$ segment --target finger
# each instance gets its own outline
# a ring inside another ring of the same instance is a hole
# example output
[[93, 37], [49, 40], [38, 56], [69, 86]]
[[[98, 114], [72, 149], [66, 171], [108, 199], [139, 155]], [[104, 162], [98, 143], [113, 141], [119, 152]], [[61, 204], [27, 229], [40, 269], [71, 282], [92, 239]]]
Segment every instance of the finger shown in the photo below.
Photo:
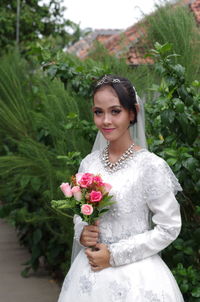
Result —
[[94, 246], [99, 250], [100, 250], [104, 248], [105, 246], [105, 245], [101, 243], [98, 243]]
[[81, 240], [87, 241], [90, 242], [88, 241], [92, 242], [96, 242], [97, 244], [98, 238], [99, 237], [86, 236], [82, 236]]
[[92, 253], [90, 248], [88, 248], [85, 250], [85, 255], [86, 253], [87, 257], [93, 259], [93, 255], [90, 253]]
[[97, 242], [98, 238], [92, 237], [84, 236], [83, 235], [82, 240], [89, 242]]
[[93, 259], [89, 258], [88, 257], [88, 262], [92, 265], [96, 266], [96, 264]]
[[86, 246], [86, 247], [91, 249], [91, 247], [94, 247], [96, 245], [97, 241], [98, 240], [84, 240], [84, 244], [85, 242], [84, 246]]
[[87, 238], [87, 237], [92, 238], [98, 238], [99, 234], [100, 233], [89, 231], [85, 231], [84, 233], [83, 231], [82, 237]]
[[89, 264], [94, 267], [98, 267], [97, 266], [93, 261], [89, 261]]
[[97, 242], [98, 241], [87, 241], [87, 247], [91, 249], [92, 253], [94, 250], [92, 250], [95, 246]]
[[[87, 236], [90, 237], [94, 238], [98, 238], [98, 233], [97, 232], [93, 232], [91, 231], [87, 233]], [[85, 235], [86, 235], [86, 234], [85, 233]]]
[[97, 226], [93, 225], [89, 226], [88, 226], [87, 230], [92, 231], [90, 232], [95, 232], [99, 233], [99, 228]]
[[95, 262], [94, 261], [94, 257], [90, 256], [91, 255], [86, 255], [89, 261]]

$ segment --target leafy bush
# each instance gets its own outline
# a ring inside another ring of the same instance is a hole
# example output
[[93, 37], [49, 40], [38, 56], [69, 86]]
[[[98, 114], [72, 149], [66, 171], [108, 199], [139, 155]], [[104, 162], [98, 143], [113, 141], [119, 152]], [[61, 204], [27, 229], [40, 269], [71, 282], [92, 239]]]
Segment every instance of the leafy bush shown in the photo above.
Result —
[[200, 185], [199, 176], [200, 168], [199, 164], [200, 160], [200, 82], [196, 80], [190, 84], [185, 80], [185, 69], [182, 65], [174, 63], [174, 59], [177, 55], [168, 53], [173, 49], [169, 43], [162, 45], [156, 42], [155, 49], [151, 50], [150, 54], [156, 62], [155, 67], [161, 77], [161, 81], [160, 85], [153, 85], [152, 90], [156, 93], [156, 97], [152, 103], [147, 103], [147, 123], [148, 141], [150, 150], [164, 158], [172, 168], [181, 183], [183, 189], [183, 193], [179, 193], [178, 199], [180, 203], [182, 212], [183, 224], [182, 230], [179, 237], [163, 254], [167, 262], [171, 267], [184, 294], [186, 301], [190, 302], [195, 301], [199, 301], [200, 295], [200, 280], [197, 273], [200, 268], [200, 253], [199, 249], [200, 243], [200, 229], [199, 224], [200, 220], [199, 201]]

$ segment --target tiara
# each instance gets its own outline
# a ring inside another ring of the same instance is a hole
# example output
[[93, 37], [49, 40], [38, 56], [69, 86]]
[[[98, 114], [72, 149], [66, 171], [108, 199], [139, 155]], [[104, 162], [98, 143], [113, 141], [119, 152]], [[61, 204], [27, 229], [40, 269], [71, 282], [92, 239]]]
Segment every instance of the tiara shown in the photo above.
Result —
[[112, 83], [120, 83], [121, 82], [120, 79], [114, 78], [115, 79], [111, 79], [109, 76], [105, 75], [99, 82], [97, 82], [96, 86], [99, 86], [103, 84]]

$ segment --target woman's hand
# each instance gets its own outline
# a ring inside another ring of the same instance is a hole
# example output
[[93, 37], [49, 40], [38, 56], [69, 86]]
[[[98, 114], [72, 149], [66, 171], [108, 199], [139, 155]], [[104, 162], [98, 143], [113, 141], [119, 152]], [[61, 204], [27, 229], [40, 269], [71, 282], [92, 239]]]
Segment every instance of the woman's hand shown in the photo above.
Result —
[[89, 225], [84, 227], [80, 238], [80, 242], [83, 246], [87, 247], [94, 246], [97, 244], [98, 240], [99, 233], [99, 229], [98, 225], [99, 223], [97, 220], [94, 225]]
[[89, 261], [89, 263], [91, 266], [92, 271], [99, 271], [103, 269], [111, 266], [109, 262], [110, 258], [110, 253], [106, 245], [104, 244], [97, 243], [95, 247], [99, 249], [96, 251], [91, 250], [93, 249], [87, 248], [85, 251], [85, 253]]

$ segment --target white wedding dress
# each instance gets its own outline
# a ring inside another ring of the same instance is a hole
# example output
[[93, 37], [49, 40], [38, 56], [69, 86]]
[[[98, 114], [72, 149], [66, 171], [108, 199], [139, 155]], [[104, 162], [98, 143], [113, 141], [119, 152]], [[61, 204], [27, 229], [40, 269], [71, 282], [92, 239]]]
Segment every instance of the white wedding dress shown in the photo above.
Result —
[[181, 226], [181, 221], [179, 205], [174, 196], [181, 188], [175, 176], [165, 161], [159, 157], [143, 148], [135, 152], [132, 158], [128, 160], [124, 167], [112, 173], [106, 171], [101, 160], [102, 156], [101, 151], [96, 151], [90, 154], [82, 161], [79, 172], [88, 172], [101, 175], [104, 181], [113, 185], [110, 193], [116, 202], [100, 220], [100, 242], [107, 245], [111, 253], [110, 264], [113, 266], [97, 272], [92, 271], [84, 251], [84, 247], [79, 244], [79, 240], [84, 224], [77, 214], [74, 219], [75, 225], [75, 236], [76, 244], [80, 251], [74, 260], [64, 281], [58, 302], [176, 302], [184, 301], [178, 286], [170, 270], [160, 257], [159, 253], [178, 237]]

